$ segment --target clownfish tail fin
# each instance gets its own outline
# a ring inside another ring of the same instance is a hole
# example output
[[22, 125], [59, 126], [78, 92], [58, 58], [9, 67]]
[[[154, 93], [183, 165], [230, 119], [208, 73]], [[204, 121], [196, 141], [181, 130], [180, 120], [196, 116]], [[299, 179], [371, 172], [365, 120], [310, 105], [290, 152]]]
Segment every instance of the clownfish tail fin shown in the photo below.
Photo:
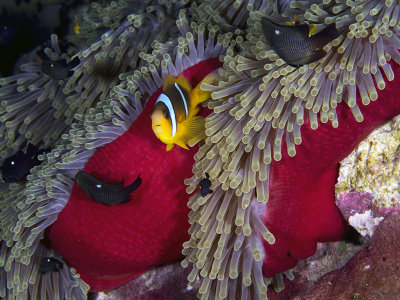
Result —
[[206, 91], [201, 89], [201, 85], [202, 83], [211, 84], [217, 81], [217, 77], [216, 73], [212, 72], [203, 78], [203, 79], [190, 93], [190, 98], [194, 107], [195, 107], [201, 103], [211, 98], [211, 93], [210, 91]]

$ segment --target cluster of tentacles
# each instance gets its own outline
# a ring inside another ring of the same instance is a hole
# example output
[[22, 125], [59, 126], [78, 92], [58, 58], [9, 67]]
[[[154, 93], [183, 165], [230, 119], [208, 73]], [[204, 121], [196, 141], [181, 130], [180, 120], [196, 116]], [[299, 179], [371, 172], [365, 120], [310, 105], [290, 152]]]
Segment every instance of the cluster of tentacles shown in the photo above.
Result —
[[[213, 193], [203, 197], [197, 192], [188, 200], [190, 230], [190, 239], [183, 244], [184, 266], [194, 265], [188, 279], [194, 283], [200, 275], [199, 296], [203, 299], [267, 299], [267, 286], [273, 281], [277, 289], [282, 288], [282, 273], [292, 278], [290, 271], [284, 272], [292, 261], [279, 270], [268, 265], [268, 247], [278, 238], [268, 225], [268, 199], [275, 186], [269, 185], [273, 165], [278, 166], [282, 157], [293, 157], [303, 140], [301, 132], [303, 127], [314, 129], [327, 122], [340, 129], [341, 116], [336, 110], [351, 111], [357, 123], [363, 121], [362, 106], [378, 99], [378, 90], [383, 90], [394, 77], [391, 60], [400, 64], [399, 2], [368, 0], [362, 1], [270, 1], [148, 1], [144, 7], [137, 1], [112, 2], [106, 9], [96, 4], [90, 5], [87, 21], [80, 19], [82, 32], [93, 30], [90, 37], [95, 42], [71, 53], [61, 53], [56, 35], [51, 36], [51, 46], [43, 51], [52, 60], [79, 57], [80, 63], [69, 78], [56, 81], [42, 72], [40, 57], [34, 57], [32, 62], [22, 65], [19, 74], [0, 79], [0, 154], [3, 159], [32, 143], [43, 148], [50, 146], [53, 151], [40, 156], [41, 163], [32, 169], [25, 183], [0, 184], [0, 297], [28, 299], [84, 299], [89, 288], [85, 280], [95, 289], [112, 288], [142, 272], [153, 263], [167, 262], [158, 257], [127, 275], [109, 280], [89, 268], [93, 262], [78, 251], [79, 257], [67, 254], [69, 249], [79, 244], [63, 245], [59, 234], [68, 224], [68, 218], [76, 191], [73, 179], [78, 170], [91, 167], [90, 159], [107, 147], [129, 136], [138, 138], [141, 127], [134, 128], [136, 121], [141, 122], [168, 74], [176, 76], [212, 58], [218, 58], [223, 62], [217, 85], [202, 84], [202, 89], [213, 92], [207, 107], [213, 111], [206, 119], [206, 137], [194, 156], [193, 177], [186, 179], [187, 193], [193, 193], [206, 172], [210, 175]], [[296, 15], [304, 22], [312, 23], [322, 28], [333, 22], [342, 34], [326, 46], [327, 55], [321, 60], [298, 68], [290, 67], [271, 50], [262, 37], [260, 18], [265, 15], [289, 19]], [[66, 262], [82, 274], [83, 281], [73, 268], [63, 268], [60, 272], [42, 275], [37, 272], [42, 258], [50, 256], [64, 259], [48, 246], [50, 242], [62, 253]], [[179, 237], [184, 242], [187, 218], [182, 218]], [[78, 242], [94, 246], [91, 253], [98, 253], [93, 242], [84, 238]], [[75, 49], [84, 38], [71, 37]], [[110, 251], [123, 261], [125, 254]], [[123, 17], [114, 14], [117, 5]], [[340, 237], [341, 230], [337, 231], [333, 238]], [[168, 258], [179, 259], [179, 253]], [[111, 171], [113, 165], [103, 168]], [[120, 180], [117, 174], [112, 180]]]

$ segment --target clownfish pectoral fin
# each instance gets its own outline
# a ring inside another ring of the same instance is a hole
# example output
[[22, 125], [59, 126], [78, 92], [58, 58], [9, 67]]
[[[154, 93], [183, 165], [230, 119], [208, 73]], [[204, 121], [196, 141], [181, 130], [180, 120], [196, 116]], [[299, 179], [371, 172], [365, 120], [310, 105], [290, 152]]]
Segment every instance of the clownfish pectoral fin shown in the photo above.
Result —
[[[182, 147], [183, 148], [188, 149], [186, 145], [194, 146], [192, 145], [194, 145], [202, 139], [204, 138], [205, 130], [205, 124], [204, 126], [205, 121], [203, 117], [199, 116], [195, 116], [188, 119], [181, 124], [183, 134], [178, 138], [176, 144]], [[184, 147], [182, 145], [183, 143]]]
[[197, 85], [190, 93], [190, 98], [192, 102], [193, 107], [195, 107], [199, 105], [201, 103], [211, 98], [211, 92], [209, 91], [205, 91], [200, 89], [200, 85]]
[[170, 151], [174, 146], [174, 144], [167, 144], [166, 149], [166, 151]]

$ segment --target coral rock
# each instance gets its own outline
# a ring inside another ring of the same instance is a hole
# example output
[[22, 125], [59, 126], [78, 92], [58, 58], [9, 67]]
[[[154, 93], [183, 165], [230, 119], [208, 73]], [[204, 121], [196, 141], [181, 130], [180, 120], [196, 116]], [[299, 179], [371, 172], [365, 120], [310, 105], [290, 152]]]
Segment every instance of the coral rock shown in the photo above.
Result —
[[400, 117], [396, 117], [373, 132], [362, 142], [358, 146], [350, 155], [341, 162], [338, 181], [335, 188], [336, 194], [339, 195], [349, 192], [356, 191], [362, 191], [372, 194], [374, 206], [387, 207], [400, 206], [399, 179], [400, 181], [400, 167], [398, 163], [399, 158], [400, 134]]
[[102, 300], [173, 300], [177, 299], [192, 300], [196, 300], [197, 289], [188, 285], [186, 278], [191, 271], [188, 269], [183, 269], [179, 263], [174, 263], [153, 268], [134, 280], [128, 282], [114, 290], [106, 292], [102, 292], [95, 294], [95, 300]]
[[371, 239], [369, 246], [357, 254], [341, 269], [329, 273], [325, 276], [316, 284], [312, 290], [300, 299], [397, 299], [400, 294], [400, 283], [398, 276], [400, 273], [400, 253], [398, 250], [400, 247], [400, 213], [391, 213], [380, 225]]

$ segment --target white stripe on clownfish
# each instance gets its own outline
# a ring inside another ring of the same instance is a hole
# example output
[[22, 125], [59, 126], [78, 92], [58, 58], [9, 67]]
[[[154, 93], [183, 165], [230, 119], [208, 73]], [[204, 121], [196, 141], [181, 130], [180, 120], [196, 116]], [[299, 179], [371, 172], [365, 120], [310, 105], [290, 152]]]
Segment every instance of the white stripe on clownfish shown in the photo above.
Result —
[[177, 83], [174, 83], [175, 88], [177, 89], [181, 96], [182, 100], [184, 104], [186, 116], [186, 120], [188, 117], [188, 112], [187, 101], [182, 91]]
[[163, 93], [161, 93], [156, 102], [156, 105], [158, 102], [162, 102], [167, 108], [169, 112], [171, 120], [172, 128], [172, 132], [171, 137], [175, 136], [177, 129], [176, 117], [175, 114], [172, 103], [169, 97]]

